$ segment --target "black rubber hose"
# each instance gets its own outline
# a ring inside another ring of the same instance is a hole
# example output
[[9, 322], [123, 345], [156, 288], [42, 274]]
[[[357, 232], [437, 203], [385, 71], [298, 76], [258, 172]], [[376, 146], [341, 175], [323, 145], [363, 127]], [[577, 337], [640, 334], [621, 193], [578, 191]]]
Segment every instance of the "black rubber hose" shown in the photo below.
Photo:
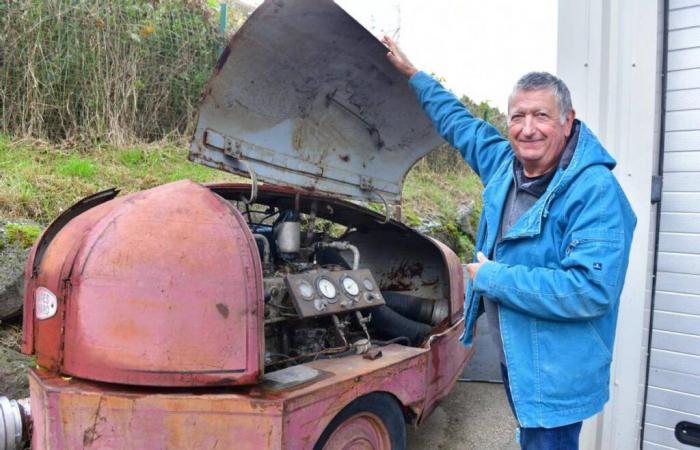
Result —
[[410, 319], [403, 316], [385, 305], [383, 305], [373, 309], [372, 314], [372, 325], [384, 335], [390, 338], [405, 336], [409, 339], [412, 345], [417, 345], [425, 339], [431, 332], [431, 326]]
[[431, 322], [435, 302], [432, 300], [405, 294], [400, 292], [385, 291], [381, 293], [389, 307], [403, 316], [422, 323], [430, 324]]
[[379, 346], [384, 346], [396, 343], [402, 343], [407, 346], [410, 346], [411, 342], [409, 338], [405, 336], [400, 336], [389, 340], [384, 341], [378, 340], [373, 340], [370, 342], [374, 345]]

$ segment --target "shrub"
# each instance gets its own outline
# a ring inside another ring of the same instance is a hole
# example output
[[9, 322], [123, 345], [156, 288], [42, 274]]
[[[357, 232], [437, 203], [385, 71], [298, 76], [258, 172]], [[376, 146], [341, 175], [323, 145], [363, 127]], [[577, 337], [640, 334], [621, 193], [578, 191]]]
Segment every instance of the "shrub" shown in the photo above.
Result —
[[203, 85], [209, 77], [222, 41], [213, 9], [206, 4], [193, 1], [95, 0], [19, 0], [0, 3], [0, 79], [0, 130], [6, 133], [56, 141], [65, 139], [89, 143], [106, 142], [121, 144], [129, 142], [158, 140], [171, 134], [189, 133]]

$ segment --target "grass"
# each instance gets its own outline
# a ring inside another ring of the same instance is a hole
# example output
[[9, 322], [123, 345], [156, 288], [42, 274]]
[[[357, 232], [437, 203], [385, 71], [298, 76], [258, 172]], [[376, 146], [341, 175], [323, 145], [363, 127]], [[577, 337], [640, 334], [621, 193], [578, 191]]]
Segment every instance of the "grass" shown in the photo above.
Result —
[[235, 176], [201, 166], [187, 161], [187, 150], [185, 144], [146, 145], [130, 147], [103, 146], [80, 152], [65, 150], [37, 141], [23, 141], [13, 142], [5, 136], [0, 136], [0, 215], [4, 220], [28, 219], [46, 225], [64, 210], [85, 196], [107, 188], [116, 187], [125, 192], [139, 191], [161, 184], [185, 178], [200, 182], [242, 180]]
[[[15, 244], [24, 249], [29, 248], [39, 236], [42, 230], [40, 226], [31, 224], [6, 223], [5, 228], [5, 232], [7, 244]], [[1, 246], [4, 243], [0, 243]]]

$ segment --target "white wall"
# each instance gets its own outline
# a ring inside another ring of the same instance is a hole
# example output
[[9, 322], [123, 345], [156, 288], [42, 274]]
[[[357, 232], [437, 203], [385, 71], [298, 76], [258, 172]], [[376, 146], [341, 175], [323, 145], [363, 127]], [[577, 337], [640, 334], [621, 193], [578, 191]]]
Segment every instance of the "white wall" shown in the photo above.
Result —
[[615, 173], [633, 206], [638, 219], [626, 282], [621, 301], [612, 371], [611, 398], [603, 413], [585, 422], [581, 440], [581, 449], [622, 450], [639, 448], [641, 408], [646, 365], [647, 315], [645, 309], [650, 299], [648, 290], [650, 247], [651, 218], [650, 190], [658, 140], [661, 60], [660, 55], [662, 24], [661, 20], [662, 0], [559, 0], [558, 55], [558, 74], [570, 87], [577, 116], [589, 125], [618, 162]]

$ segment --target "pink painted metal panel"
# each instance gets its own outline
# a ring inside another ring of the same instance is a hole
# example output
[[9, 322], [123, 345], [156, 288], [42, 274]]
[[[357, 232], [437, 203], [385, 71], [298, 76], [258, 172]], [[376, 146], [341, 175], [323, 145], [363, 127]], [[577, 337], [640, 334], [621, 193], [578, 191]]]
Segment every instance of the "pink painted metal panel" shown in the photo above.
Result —
[[[44, 253], [37, 275], [28, 279], [25, 294], [25, 326], [27, 329], [24, 333], [25, 351], [34, 349], [37, 356], [37, 363], [41, 366], [59, 371], [62, 363], [63, 339], [62, 332], [65, 325], [64, 321], [67, 301], [66, 292], [70, 287], [68, 281], [72, 268], [74, 258], [88, 232], [95, 224], [102, 217], [119, 204], [122, 200], [116, 200], [96, 207], [75, 218], [66, 226], [60, 230]], [[41, 286], [47, 288], [56, 295], [58, 305], [56, 314], [52, 317], [42, 320], [36, 319], [34, 315], [34, 299], [35, 289]], [[28, 272], [33, 262], [34, 252], [28, 262]], [[33, 326], [26, 327], [27, 323], [32, 323]]]
[[396, 397], [400, 404], [417, 416], [421, 413], [426, 396], [428, 361], [428, 354], [427, 350], [395, 345], [382, 347], [382, 357], [373, 361], [357, 356], [315, 362], [307, 365], [336, 375], [303, 388], [283, 394], [289, 400], [285, 402], [285, 418], [284, 447], [292, 449], [311, 449], [323, 431], [337, 413], [347, 405], [357, 398], [373, 392], [387, 392]]
[[262, 273], [256, 245], [240, 213], [208, 189], [189, 181], [181, 181], [130, 195], [94, 226], [79, 249], [70, 278], [70, 306], [66, 312], [64, 373], [95, 380], [142, 385], [174, 386], [251, 383], [257, 381], [262, 368]]
[[373, 392], [388, 392], [416, 416], [421, 414], [426, 392], [427, 350], [392, 345], [382, 348], [383, 356], [373, 361], [357, 356], [313, 362], [308, 365], [322, 371], [326, 376], [304, 386], [278, 391], [271, 391], [254, 387], [243, 387], [235, 391], [230, 390], [198, 388], [189, 391], [117, 386], [60, 377], [43, 370], [30, 370], [30, 387], [34, 420], [33, 449], [96, 448], [165, 449], [212, 448], [216, 442], [219, 448], [254, 449], [311, 449], [327, 425], [341, 409], [358, 397]]
[[421, 421], [437, 406], [438, 402], [448, 394], [476, 350], [475, 345], [470, 348], [466, 348], [459, 339], [464, 329], [464, 323], [463, 319], [442, 333], [431, 336], [428, 343], [430, 354], [427, 378], [427, 396], [424, 413]]
[[30, 375], [30, 387], [34, 421], [32, 448], [36, 450], [63, 449], [128, 449], [132, 450], [218, 448], [243, 450], [280, 449], [282, 440], [282, 401], [260, 400], [231, 393], [223, 394], [170, 391], [163, 392], [114, 387], [76, 380], [67, 380], [40, 370], [31, 370]]

